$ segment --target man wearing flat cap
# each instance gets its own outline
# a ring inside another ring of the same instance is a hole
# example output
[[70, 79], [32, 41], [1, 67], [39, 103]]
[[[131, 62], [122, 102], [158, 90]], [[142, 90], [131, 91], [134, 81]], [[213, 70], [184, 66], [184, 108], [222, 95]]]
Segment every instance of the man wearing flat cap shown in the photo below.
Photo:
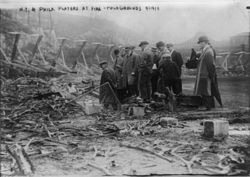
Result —
[[100, 63], [100, 67], [101, 67], [103, 71], [101, 75], [100, 86], [99, 102], [107, 109], [110, 105], [115, 110], [117, 109], [117, 105], [118, 103], [116, 99], [116, 95], [117, 81], [116, 77], [115, 72], [112, 68], [108, 67], [108, 65], [107, 61], [103, 61], [101, 62]]
[[[215, 55], [213, 50], [209, 44], [209, 40], [206, 36], [202, 36], [198, 38], [198, 43], [202, 51], [201, 55], [199, 58], [199, 63], [198, 63], [196, 79], [194, 93], [196, 95], [202, 96], [202, 98], [204, 106], [206, 106], [207, 110], [212, 109], [215, 105], [214, 100], [212, 94], [212, 90], [211, 86], [216, 82], [216, 74], [214, 56]], [[217, 90], [218, 92], [218, 87]]]
[[[167, 45], [167, 49], [169, 50], [171, 57], [172, 61], [176, 63], [180, 71], [181, 74], [182, 72], [183, 59], [180, 53], [175, 50], [173, 45], [172, 43], [168, 43]], [[182, 92], [182, 82], [180, 77], [180, 80], [178, 82], [178, 94]]]
[[139, 46], [141, 49], [141, 51], [138, 64], [138, 72], [139, 76], [138, 81], [139, 94], [143, 101], [147, 103], [151, 101], [152, 87], [151, 82], [152, 72], [153, 62], [152, 53], [149, 47], [148, 46], [149, 43], [146, 41], [142, 41], [139, 45]]
[[168, 53], [169, 55], [169, 52], [167, 48], [166, 47], [165, 43], [161, 41], [160, 41], [156, 43], [156, 46], [159, 51], [159, 57], [160, 59], [159, 64], [161, 64], [163, 62], [162, 57], [163, 55]]

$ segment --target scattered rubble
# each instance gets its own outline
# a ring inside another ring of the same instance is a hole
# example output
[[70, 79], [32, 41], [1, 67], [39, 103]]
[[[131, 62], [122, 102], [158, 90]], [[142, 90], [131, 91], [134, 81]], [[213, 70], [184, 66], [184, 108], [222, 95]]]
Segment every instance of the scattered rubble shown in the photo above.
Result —
[[[97, 91], [91, 82], [65, 75], [55, 79], [45, 80], [38, 78], [24, 77], [14, 80], [2, 79], [1, 100], [1, 138], [2, 142], [1, 146], [3, 150], [0, 155], [2, 160], [1, 167], [1, 175], [29, 175], [35, 173], [41, 173], [41, 167], [36, 163], [53, 159], [59, 163], [73, 164], [70, 160], [72, 156], [77, 156], [76, 161], [79, 165], [72, 169], [84, 169], [84, 173], [92, 174], [97, 171], [102, 175], [138, 175], [197, 174], [221, 175], [236, 174], [246, 174], [250, 172], [247, 167], [249, 154], [246, 145], [237, 143], [228, 144], [227, 141], [235, 141], [232, 137], [237, 137], [230, 128], [226, 131], [228, 126], [223, 117], [233, 118], [240, 114], [245, 115], [246, 108], [239, 111], [220, 110], [207, 112], [201, 111], [178, 112], [160, 111], [156, 109], [156, 103], [145, 104], [136, 98], [128, 99], [127, 104], [123, 104], [120, 111], [103, 110], [99, 105], [97, 109], [93, 108], [100, 103], [90, 94]], [[221, 132], [229, 138], [223, 139], [206, 139], [201, 135], [208, 130], [209, 137]], [[76, 92], [71, 93], [68, 89], [68, 82], [74, 85]], [[219, 118], [219, 114], [223, 119], [217, 120], [208, 120], [208, 118]], [[195, 121], [203, 121], [202, 124], [193, 125]], [[238, 145], [242, 150], [237, 149]], [[225, 127], [225, 131], [220, 127]], [[212, 145], [217, 142], [217, 146]], [[205, 123], [202, 119], [206, 119]], [[241, 129], [247, 131], [249, 129]]]

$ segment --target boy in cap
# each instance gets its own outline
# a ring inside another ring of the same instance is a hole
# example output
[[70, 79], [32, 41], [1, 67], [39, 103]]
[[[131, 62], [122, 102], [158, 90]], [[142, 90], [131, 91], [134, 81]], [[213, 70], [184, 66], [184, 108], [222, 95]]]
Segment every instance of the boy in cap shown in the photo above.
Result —
[[[108, 65], [107, 61], [104, 61], [100, 62], [100, 67], [101, 67], [103, 71], [101, 75], [100, 86], [99, 102], [104, 105], [104, 108], [108, 109], [110, 105], [112, 106], [114, 110], [117, 110], [117, 105], [118, 103], [116, 99], [116, 95], [117, 81], [116, 77], [115, 72], [113, 69], [108, 67]], [[106, 84], [107, 83], [109, 84]]]
[[178, 67], [176, 63], [171, 60], [171, 56], [169, 54], [165, 54], [161, 57], [163, 58], [163, 62], [159, 65], [159, 69], [161, 74], [163, 87], [162, 89], [164, 90], [165, 87], [167, 87], [171, 90], [172, 90], [174, 94], [179, 94], [178, 86], [178, 82], [180, 78], [180, 72]]
[[169, 53], [169, 52], [167, 48], [166, 47], [165, 43], [161, 41], [160, 41], [156, 43], [156, 46], [159, 51], [159, 56], [160, 60], [159, 63], [160, 63], [164, 62], [162, 60], [162, 56], [167, 53], [168, 55]]

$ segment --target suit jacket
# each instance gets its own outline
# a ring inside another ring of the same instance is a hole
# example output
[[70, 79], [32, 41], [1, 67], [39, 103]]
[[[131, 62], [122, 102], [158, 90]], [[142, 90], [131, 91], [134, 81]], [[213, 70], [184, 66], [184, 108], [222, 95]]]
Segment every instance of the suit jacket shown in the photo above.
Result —
[[[115, 71], [111, 68], [106, 68], [102, 73], [100, 83], [100, 85], [102, 85], [107, 82], [110, 84], [110, 87], [107, 85], [100, 87], [100, 91], [99, 98], [100, 103], [106, 104], [104, 103], [111, 104], [116, 103], [115, 96], [114, 94], [116, 89], [117, 83], [116, 74], [115, 76]], [[113, 91], [111, 90], [112, 88], [113, 90]]]
[[123, 60], [122, 67], [122, 75], [123, 79], [122, 77], [123, 82], [122, 86], [125, 88], [127, 87], [128, 83], [132, 76], [132, 73], [136, 73], [138, 60], [138, 55], [132, 53], [131, 55], [125, 55]]
[[177, 65], [179, 68], [179, 69], [181, 73], [181, 68], [183, 64], [183, 60], [181, 54], [178, 52], [174, 50], [171, 55], [172, 61], [174, 61]]
[[139, 58], [138, 67], [138, 72], [144, 75], [150, 74], [152, 73], [153, 61], [153, 56], [151, 51], [149, 50], [144, 50], [146, 51], [142, 51]]
[[166, 80], [179, 79], [180, 77], [180, 71], [176, 63], [170, 60], [171, 59], [165, 59], [167, 60], [163, 60], [163, 62], [159, 65], [159, 69], [161, 74], [162, 79]]

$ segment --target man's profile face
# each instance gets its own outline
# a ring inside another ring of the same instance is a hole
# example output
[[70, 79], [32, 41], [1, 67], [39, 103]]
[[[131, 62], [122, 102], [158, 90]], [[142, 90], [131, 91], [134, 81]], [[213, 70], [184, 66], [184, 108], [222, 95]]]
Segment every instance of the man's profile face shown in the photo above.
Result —
[[105, 70], [103, 69], [107, 68], [107, 64], [106, 63], [101, 65], [102, 70]]
[[141, 45], [141, 49], [144, 50], [147, 46], [149, 44], [143, 44], [145, 45]]
[[164, 50], [164, 46], [160, 46], [159, 48], [158, 46], [159, 51], [163, 51]]
[[204, 42], [200, 42], [199, 45], [200, 49], [203, 49], [205, 47], [206, 43]]
[[173, 49], [173, 47], [169, 46], [166, 48], [170, 51], [174, 50]]
[[125, 54], [130, 54], [131, 52], [131, 50], [129, 49], [125, 49]]

